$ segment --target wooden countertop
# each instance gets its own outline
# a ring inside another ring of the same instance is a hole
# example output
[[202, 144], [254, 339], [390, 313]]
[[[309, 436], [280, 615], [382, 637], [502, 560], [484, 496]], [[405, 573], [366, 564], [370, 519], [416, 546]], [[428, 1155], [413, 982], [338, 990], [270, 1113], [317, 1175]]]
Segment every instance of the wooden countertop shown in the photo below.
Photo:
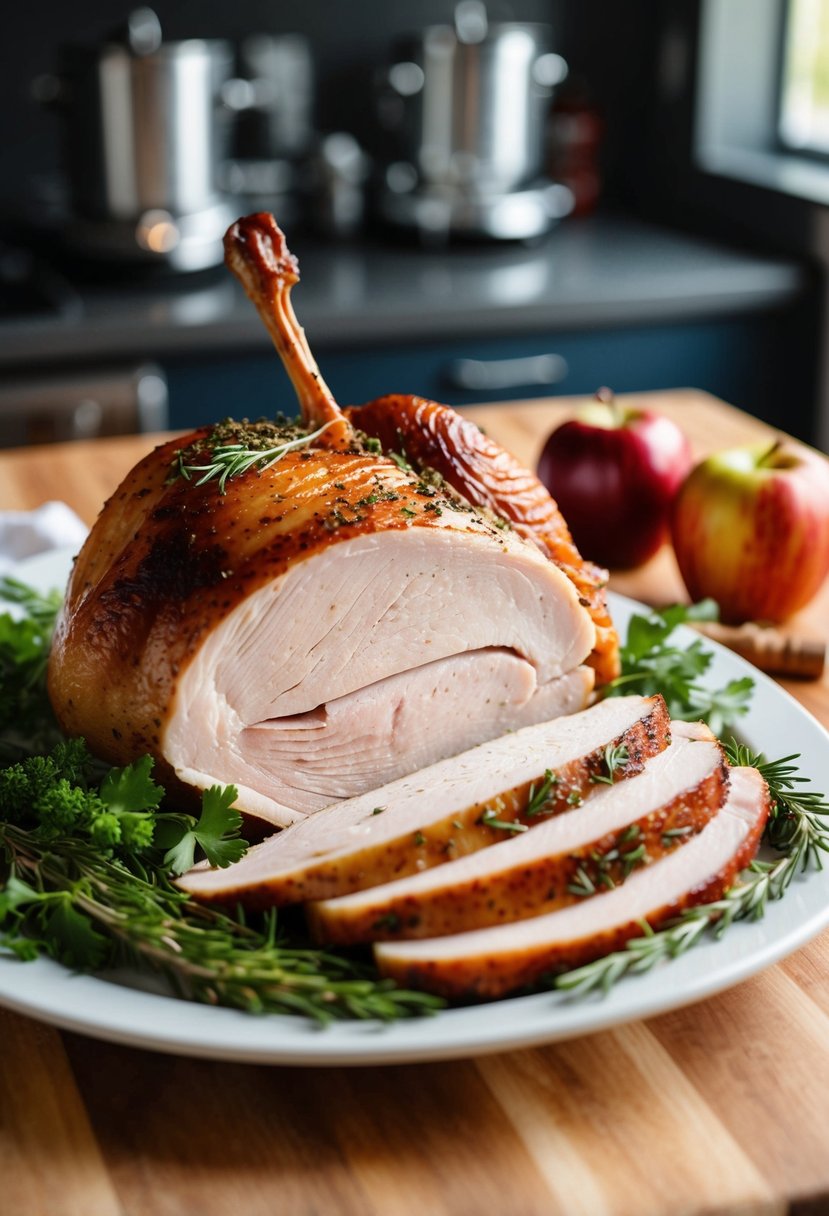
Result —
[[[818, 1212], [829, 1211], [829, 931], [796, 954], [752, 980], [701, 1004], [569, 1043], [451, 1063], [375, 1068], [279, 1069], [180, 1059], [96, 1042], [0, 1010], [0, 1212], [51, 1216], [181, 1216], [196, 1212], [274, 1216], [405, 1216], [414, 1212], [437, 1216], [539, 1216]], [[0, 454], [0, 509], [31, 507], [61, 497], [88, 520], [151, 441], [145, 436]], [[655, 406], [680, 420], [698, 453], [771, 435], [767, 427], [704, 394], [689, 390], [651, 396]], [[561, 399], [468, 410], [520, 458], [533, 465], [544, 435], [575, 403]], [[611, 579], [614, 588], [659, 604], [683, 597], [672, 555], [666, 548], [641, 570]], [[819, 682], [784, 685], [829, 727], [829, 675]], [[829, 624], [829, 585], [795, 623], [803, 632], [825, 633]]]

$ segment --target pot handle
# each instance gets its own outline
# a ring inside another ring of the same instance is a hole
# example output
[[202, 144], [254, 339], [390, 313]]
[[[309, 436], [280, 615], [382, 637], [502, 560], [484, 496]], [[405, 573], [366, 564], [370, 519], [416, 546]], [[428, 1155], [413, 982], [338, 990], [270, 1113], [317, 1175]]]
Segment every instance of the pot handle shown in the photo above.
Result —
[[533, 356], [495, 360], [480, 360], [464, 358], [454, 360], [443, 369], [442, 378], [448, 387], [462, 391], [504, 391], [527, 387], [545, 387], [559, 383], [567, 377], [569, 370], [566, 360], [558, 353], [545, 353]]
[[158, 17], [154, 10], [148, 7], [141, 7], [131, 11], [127, 17], [126, 28], [126, 41], [131, 53], [137, 57], [142, 57], [154, 54], [159, 50], [162, 44], [163, 37], [161, 25]]
[[459, 42], [463, 44], [474, 45], [485, 41], [488, 33], [488, 16], [486, 6], [483, 0], [459, 0], [454, 9], [454, 19], [455, 33]]

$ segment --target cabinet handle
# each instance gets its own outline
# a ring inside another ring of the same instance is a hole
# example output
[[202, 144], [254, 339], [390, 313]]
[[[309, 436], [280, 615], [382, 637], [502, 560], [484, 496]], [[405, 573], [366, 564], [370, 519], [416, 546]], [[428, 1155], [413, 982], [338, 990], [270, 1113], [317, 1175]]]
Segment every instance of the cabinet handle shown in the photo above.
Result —
[[442, 376], [447, 386], [464, 391], [499, 391], [524, 387], [550, 386], [560, 382], [566, 378], [569, 369], [566, 360], [558, 354], [547, 353], [533, 356], [496, 360], [478, 360], [466, 358], [454, 360], [444, 368]]

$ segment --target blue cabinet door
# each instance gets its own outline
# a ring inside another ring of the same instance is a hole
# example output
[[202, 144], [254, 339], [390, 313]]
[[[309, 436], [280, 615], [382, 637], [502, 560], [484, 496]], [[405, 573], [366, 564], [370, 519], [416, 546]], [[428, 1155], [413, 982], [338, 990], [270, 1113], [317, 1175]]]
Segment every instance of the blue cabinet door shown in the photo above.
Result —
[[[690, 324], [641, 326], [499, 339], [483, 338], [343, 350], [315, 343], [320, 368], [337, 400], [344, 404], [360, 403], [390, 392], [414, 393], [453, 405], [559, 394], [591, 394], [604, 384], [619, 392], [691, 387], [706, 390], [766, 420], [808, 438], [810, 409], [809, 360], [798, 353], [799, 331], [795, 319], [787, 315], [762, 315]], [[275, 352], [167, 363], [172, 426], [188, 428], [228, 416], [253, 418], [297, 411], [294, 393]], [[459, 359], [484, 368], [494, 365], [499, 388], [460, 387], [457, 377]], [[504, 386], [503, 361], [530, 360], [529, 369], [536, 370], [541, 355], [557, 356], [540, 365], [552, 369], [551, 383], [521, 383], [522, 364], [507, 366], [508, 385]]]

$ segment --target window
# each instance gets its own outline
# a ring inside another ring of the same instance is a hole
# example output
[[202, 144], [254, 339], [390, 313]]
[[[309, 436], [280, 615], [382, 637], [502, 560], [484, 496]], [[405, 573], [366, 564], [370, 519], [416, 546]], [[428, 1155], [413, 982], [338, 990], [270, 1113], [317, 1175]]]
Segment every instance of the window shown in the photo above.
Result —
[[829, 155], [829, 0], [790, 0], [785, 17], [785, 40], [780, 103], [780, 135], [784, 144], [793, 149]]
[[829, 0], [701, 0], [701, 13], [694, 149], [696, 165], [707, 173], [772, 190], [829, 208]]

